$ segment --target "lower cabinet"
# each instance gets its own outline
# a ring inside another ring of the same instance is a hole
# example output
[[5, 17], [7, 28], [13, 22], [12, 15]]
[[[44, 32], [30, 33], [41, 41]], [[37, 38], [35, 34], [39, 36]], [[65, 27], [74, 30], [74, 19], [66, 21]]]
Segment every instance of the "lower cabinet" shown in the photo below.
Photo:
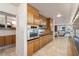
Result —
[[6, 46], [9, 45], [17, 43], [16, 42], [16, 35], [9, 35], [5, 36], [0, 36], [0, 47]]
[[12, 35], [7, 35], [9, 36], [5, 36], [5, 40], [4, 41], [5, 43], [3, 44], [8, 45], [12, 44]]
[[32, 53], [34, 53], [45, 45], [52, 40], [51, 37], [51, 35], [44, 35], [46, 36], [42, 36], [36, 39], [31, 40], [27, 42], [27, 55], [30, 56], [34, 54]]
[[30, 56], [32, 55], [34, 50], [33, 49], [33, 40], [29, 41], [27, 43], [27, 55]]
[[0, 47], [4, 46], [4, 36], [0, 36]]
[[12, 44], [16, 44], [16, 35], [12, 35]]
[[38, 49], [39, 51], [40, 45], [39, 47], [40, 43], [39, 39], [40, 38], [36, 39], [33, 41], [34, 45], [34, 51], [35, 53]]
[[50, 35], [50, 41], [54, 40], [53, 39], [53, 35]]
[[46, 45], [49, 41], [49, 38], [47, 34], [45, 37], [46, 37]]
[[44, 37], [43, 36], [39, 38], [40, 43], [39, 47], [40, 46], [41, 49], [44, 45], [45, 43]]

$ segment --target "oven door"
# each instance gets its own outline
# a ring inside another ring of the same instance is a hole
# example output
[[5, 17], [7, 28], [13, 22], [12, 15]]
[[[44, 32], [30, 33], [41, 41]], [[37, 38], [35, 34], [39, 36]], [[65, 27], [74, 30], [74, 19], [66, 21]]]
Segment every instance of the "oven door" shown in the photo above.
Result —
[[38, 29], [29, 29], [28, 32], [28, 40], [33, 39], [39, 37], [38, 34]]

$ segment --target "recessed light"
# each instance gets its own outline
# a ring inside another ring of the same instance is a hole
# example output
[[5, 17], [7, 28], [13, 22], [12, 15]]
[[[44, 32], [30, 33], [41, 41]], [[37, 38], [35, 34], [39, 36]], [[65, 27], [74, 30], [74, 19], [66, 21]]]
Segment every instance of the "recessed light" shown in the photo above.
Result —
[[62, 15], [61, 14], [57, 14], [56, 18], [57, 17], [61, 17]]

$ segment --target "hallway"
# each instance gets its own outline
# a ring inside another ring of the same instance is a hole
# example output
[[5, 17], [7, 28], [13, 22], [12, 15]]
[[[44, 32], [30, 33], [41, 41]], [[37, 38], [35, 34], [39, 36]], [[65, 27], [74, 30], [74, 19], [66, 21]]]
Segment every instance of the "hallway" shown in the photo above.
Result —
[[68, 38], [64, 38], [60, 37], [62, 38], [57, 38], [55, 39], [44, 47], [36, 52], [36, 53], [32, 55], [34, 56], [73, 56], [74, 54], [73, 55], [72, 45], [73, 47], [75, 46], [70, 44], [72, 44], [70, 40]]

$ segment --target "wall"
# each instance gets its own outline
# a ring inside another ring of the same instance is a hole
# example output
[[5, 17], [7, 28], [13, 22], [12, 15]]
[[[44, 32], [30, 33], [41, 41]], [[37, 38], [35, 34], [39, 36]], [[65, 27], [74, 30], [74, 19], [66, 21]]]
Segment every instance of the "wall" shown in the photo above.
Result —
[[15, 35], [16, 34], [16, 30], [0, 30], [0, 36], [4, 36], [11, 35]]
[[16, 15], [17, 7], [14, 6], [8, 3], [0, 3], [0, 11], [3, 11], [9, 13]]

